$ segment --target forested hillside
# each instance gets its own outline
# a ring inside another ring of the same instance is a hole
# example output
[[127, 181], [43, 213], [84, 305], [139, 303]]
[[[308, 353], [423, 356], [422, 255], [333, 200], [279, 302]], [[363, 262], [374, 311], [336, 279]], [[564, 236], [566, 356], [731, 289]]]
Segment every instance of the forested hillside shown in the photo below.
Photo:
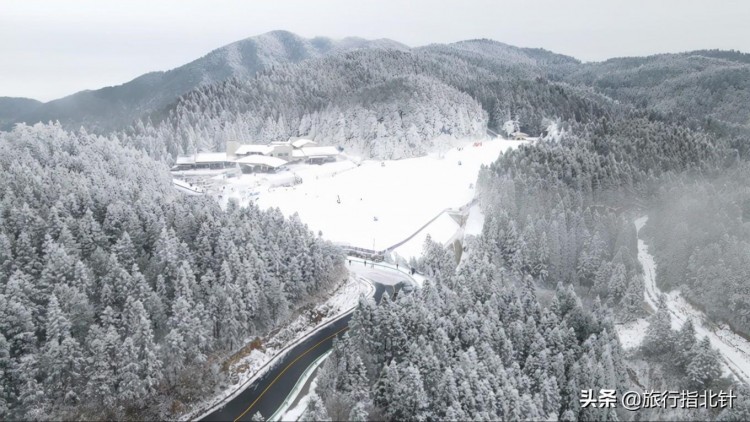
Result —
[[540, 142], [506, 154], [480, 175], [479, 184], [488, 219], [485, 223], [482, 241], [487, 243], [485, 249], [494, 261], [539, 278], [541, 282], [570, 283], [617, 306], [620, 318], [631, 318], [639, 313], [643, 289], [636, 257], [635, 232], [630, 219], [637, 202], [646, 198], [657, 178], [665, 174], [703, 168], [723, 159], [722, 148], [703, 135], [660, 122], [634, 117], [625, 121], [603, 120], [590, 125], [579, 125], [559, 142]]
[[147, 73], [120, 85], [83, 91], [24, 110], [16, 109], [11, 113], [0, 106], [0, 129], [10, 129], [10, 124], [17, 122], [32, 124], [39, 122], [58, 121], [67, 129], [77, 130], [82, 124], [90, 131], [105, 133], [127, 126], [140, 117], [162, 109], [172, 103], [181, 95], [200, 86], [219, 82], [232, 78], [244, 79], [253, 77], [259, 71], [287, 63], [294, 63], [338, 52], [366, 48], [407, 49], [402, 44], [389, 40], [367, 40], [353, 37], [336, 40], [320, 37], [307, 39], [286, 31], [274, 31], [235, 42], [212, 51], [198, 59], [174, 69]]
[[573, 65], [575, 60], [536, 50], [528, 51], [485, 40], [442, 46], [432, 46], [412, 51], [369, 49], [339, 54], [294, 65], [280, 66], [261, 73], [251, 80], [236, 79], [220, 84], [205, 86], [183, 96], [166, 114], [158, 113], [122, 134], [123, 139], [159, 158], [200, 150], [222, 150], [228, 140], [263, 142], [305, 136], [376, 158], [402, 158], [421, 155], [432, 148], [432, 140], [441, 135], [456, 137], [484, 136], [486, 128], [501, 131], [506, 121], [515, 120], [521, 129], [538, 135], [554, 118], [585, 122], [600, 117], [619, 113], [622, 108], [600, 95], [551, 81], [547, 77], [558, 77], [553, 64], [563, 67]]
[[[321, 391], [308, 408], [308, 417], [391, 419], [502, 419], [615, 420], [632, 416], [602, 409], [580, 409], [578, 391], [587, 388], [617, 388], [620, 392], [634, 387], [634, 380], [624, 375], [623, 353], [613, 333], [613, 322], [625, 323], [647, 315], [643, 302], [643, 274], [637, 258], [636, 232], [632, 220], [642, 207], [657, 197], [662, 181], [684, 174], [706, 174], [737, 163], [737, 152], [728, 140], [716, 138], [656, 118], [634, 114], [619, 120], [602, 119], [588, 124], [571, 124], [561, 139], [547, 139], [508, 152], [479, 174], [480, 198], [486, 217], [482, 235], [470, 247], [457, 270], [451, 253], [428, 241], [420, 267], [434, 283], [418, 293], [375, 308], [362, 302], [349, 340], [344, 342], [326, 365], [320, 383]], [[663, 382], [672, 387], [710, 386], [722, 380], [717, 352], [686, 328], [677, 336], [659, 311], [644, 345], [644, 357], [671, 374]], [[548, 308], [536, 301], [535, 289], [557, 291]], [[680, 417], [717, 417], [688, 411]], [[656, 411], [647, 417], [670, 417]], [[664, 356], [684, 356], [675, 361]], [[684, 343], [670, 343], [672, 337]]]
[[[709, 340], [695, 337], [699, 321], [687, 321], [675, 331], [664, 299], [655, 310], [644, 303], [644, 272], [639, 260], [635, 217], [650, 216], [642, 232], [658, 265], [657, 282], [664, 290], [677, 289], [713, 321], [726, 322], [745, 336], [750, 332], [750, 59], [746, 54], [713, 50], [587, 63], [539, 49], [522, 49], [484, 39], [410, 49], [390, 41], [303, 39], [282, 31], [230, 45], [171, 73], [146, 75], [126, 86], [88, 93], [58, 107], [89, 128], [69, 133], [62, 124], [25, 126], [0, 134], [0, 385], [0, 419], [161, 419], [177, 417], [183, 403], [207, 397], [221, 380], [220, 361], [253, 338], [285, 325], [293, 312], [325, 295], [345, 276], [342, 251], [312, 233], [297, 217], [230, 202], [225, 210], [209, 197], [186, 197], [175, 192], [166, 166], [177, 156], [201, 150], [224, 151], [226, 141], [262, 143], [301, 135], [367, 158], [398, 159], [427, 154], [444, 138], [473, 138], [512, 127], [540, 138], [503, 154], [479, 173], [475, 191], [485, 218], [481, 235], [468, 241], [458, 263], [452, 251], [428, 239], [423, 256], [413, 264], [428, 280], [422, 289], [375, 303], [361, 298], [347, 335], [338, 341], [319, 375], [304, 420], [489, 420], [748, 419], [747, 393], [734, 410], [633, 413], [604, 408], [580, 408], [581, 389], [737, 389]], [[640, 346], [624, 352], [614, 327], [643, 319], [649, 321]], [[22, 99], [16, 111], [40, 106]]]
[[647, 227], [649, 236], [656, 248], [656, 257], [659, 268], [657, 280], [665, 289], [682, 288], [685, 297], [705, 310], [716, 320], [729, 322], [733, 327], [746, 335], [750, 335], [750, 172], [747, 164], [742, 165], [725, 173], [706, 178], [685, 177], [668, 184], [660, 189], [655, 209]]
[[649, 108], [678, 117], [702, 120], [712, 118], [746, 126], [750, 125], [750, 111], [747, 106], [750, 101], [750, 55], [732, 51], [703, 50], [679, 54], [668, 54], [644, 57], [610, 59], [604, 62], [585, 64], [566, 77], [567, 81], [591, 87], [615, 99], [631, 103], [641, 108]]
[[325, 363], [314, 398], [303, 417], [308, 420], [576, 420], [611, 420], [614, 409], [580, 409], [579, 398], [581, 388], [625, 388], [626, 379], [620, 346], [606, 310], [600, 306], [592, 312], [584, 309], [572, 289], [560, 286], [550, 306], [539, 305], [531, 278], [522, 283], [520, 276], [501, 270], [491, 271], [481, 259], [474, 260], [456, 272], [452, 271], [453, 258], [436, 246], [426, 257], [435, 272], [440, 266], [444, 271], [434, 274], [433, 282], [415, 294], [393, 302], [386, 300], [378, 306], [362, 301], [352, 323], [351, 337], [339, 343]]
[[32, 99], [26, 98], [4, 97], [0, 97], [0, 130], [16, 121], [18, 117], [31, 111], [38, 107], [43, 103]]
[[333, 287], [343, 276], [343, 260], [338, 249], [318, 239], [296, 218], [286, 219], [275, 209], [263, 212], [252, 206], [241, 208], [231, 204], [225, 212], [210, 198], [182, 196], [175, 191], [166, 168], [143, 154], [101, 137], [64, 131], [60, 126], [21, 126], [0, 136], [0, 282], [0, 414], [3, 419], [164, 419], [178, 403], [202, 398], [219, 382], [218, 358], [244, 345], [251, 336], [263, 334], [285, 322], [292, 311]]

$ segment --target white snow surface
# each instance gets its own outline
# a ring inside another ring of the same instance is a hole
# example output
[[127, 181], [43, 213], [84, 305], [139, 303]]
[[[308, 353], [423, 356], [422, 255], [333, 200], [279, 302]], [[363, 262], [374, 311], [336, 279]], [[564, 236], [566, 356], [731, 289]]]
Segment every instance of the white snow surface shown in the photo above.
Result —
[[202, 195], [206, 192], [201, 186], [193, 185], [185, 181], [178, 179], [173, 179], [173, 183], [176, 189], [181, 192], [191, 195]]
[[432, 241], [439, 243], [446, 246], [453, 241], [460, 232], [461, 228], [457, 222], [447, 213], [443, 211], [435, 220], [409, 240], [392, 251], [407, 261], [411, 258], [419, 258], [422, 254], [425, 241], [428, 235], [431, 237]]
[[[750, 383], [750, 342], [733, 332], [727, 327], [717, 327], [711, 323], [705, 314], [691, 305], [684, 299], [679, 291], [664, 293], [657, 287], [655, 279], [656, 275], [656, 265], [653, 257], [648, 251], [648, 247], [643, 240], [638, 238], [638, 258], [645, 271], [645, 289], [644, 296], [647, 303], [655, 310], [657, 309], [659, 296], [664, 294], [671, 317], [672, 328], [680, 328], [688, 319], [692, 319], [696, 329], [696, 333], [699, 338], [708, 337], [712, 346], [718, 350], [723, 359], [725, 367], [739, 379], [746, 384]], [[648, 216], [643, 216], [634, 221], [638, 233], [648, 220]]]
[[[278, 207], [286, 215], [299, 214], [300, 219], [316, 232], [322, 231], [323, 237], [336, 242], [369, 249], [382, 250], [394, 245], [410, 236], [431, 219], [447, 208], [457, 208], [468, 203], [476, 195], [473, 186], [476, 182], [480, 166], [489, 164], [497, 159], [500, 153], [523, 143], [517, 141], [481, 139], [481, 146], [473, 146], [476, 141], [466, 141], [461, 148], [455, 147], [447, 151], [417, 158], [389, 161], [365, 161], [349, 160], [319, 165], [296, 165], [283, 172], [267, 175], [243, 175], [239, 178], [225, 179], [221, 199], [238, 198], [242, 204], [255, 200], [261, 208]], [[303, 180], [301, 184], [292, 185], [295, 175]], [[273, 187], [284, 184], [291, 185], [286, 187]]]
[[467, 220], [465, 224], [464, 231], [464, 235], [467, 236], [472, 235], [477, 236], [481, 235], [485, 219], [485, 217], [478, 203], [471, 206]]
[[648, 326], [648, 322], [646, 318], [641, 318], [634, 321], [629, 322], [625, 324], [617, 324], [615, 328], [621, 344], [624, 350], [634, 349], [640, 346], [645, 335]]

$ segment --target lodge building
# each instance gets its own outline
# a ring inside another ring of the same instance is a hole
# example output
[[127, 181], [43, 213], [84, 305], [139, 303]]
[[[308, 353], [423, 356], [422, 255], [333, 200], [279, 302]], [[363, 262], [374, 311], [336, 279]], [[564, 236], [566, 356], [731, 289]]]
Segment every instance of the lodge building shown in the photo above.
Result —
[[226, 151], [222, 153], [196, 153], [192, 155], [178, 157], [175, 164], [171, 169], [173, 173], [183, 174], [188, 173], [219, 173], [238, 168], [242, 173], [275, 172], [291, 163], [321, 164], [336, 161], [341, 152], [338, 148], [331, 146], [318, 146], [316, 142], [305, 138], [293, 138], [286, 141], [277, 141], [264, 144], [241, 144], [237, 142], [228, 142]]

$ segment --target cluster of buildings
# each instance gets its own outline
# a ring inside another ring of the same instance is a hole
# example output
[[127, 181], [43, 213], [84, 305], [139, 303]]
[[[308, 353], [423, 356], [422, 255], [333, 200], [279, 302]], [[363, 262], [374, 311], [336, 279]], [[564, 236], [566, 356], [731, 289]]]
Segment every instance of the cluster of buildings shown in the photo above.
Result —
[[273, 142], [266, 144], [241, 144], [237, 142], [228, 142], [226, 151], [221, 153], [197, 153], [192, 155], [178, 157], [175, 164], [172, 168], [173, 173], [183, 174], [197, 171], [206, 172], [223, 172], [231, 170], [239, 170], [243, 173], [270, 172], [275, 172], [291, 163], [322, 164], [328, 162], [336, 161], [341, 152], [338, 148], [331, 146], [320, 146], [315, 142], [309, 139], [299, 138], [293, 138], [287, 141]]

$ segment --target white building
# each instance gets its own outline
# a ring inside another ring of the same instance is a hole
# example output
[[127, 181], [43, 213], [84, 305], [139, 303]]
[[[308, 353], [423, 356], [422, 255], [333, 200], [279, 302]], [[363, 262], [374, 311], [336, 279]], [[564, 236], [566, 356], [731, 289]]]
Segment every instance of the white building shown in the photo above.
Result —
[[243, 173], [268, 172], [274, 172], [283, 167], [287, 164], [287, 161], [277, 157], [266, 156], [264, 155], [252, 154], [236, 159], [235, 161], [240, 167]]
[[274, 150], [273, 146], [265, 144], [242, 144], [235, 150], [234, 155], [238, 157], [242, 157], [250, 155], [257, 155], [270, 156]]
[[171, 170], [174, 172], [190, 171], [197, 170], [208, 170], [223, 171], [237, 166], [228, 158], [226, 153], [222, 152], [223, 153], [198, 153], [188, 156], [184, 156], [178, 157], [174, 165]]
[[303, 161], [309, 163], [322, 164], [322, 163], [335, 161], [340, 153], [336, 147], [328, 146], [306, 146], [292, 151], [292, 157], [296, 160]]
[[194, 176], [220, 174], [240, 168], [244, 173], [255, 172], [274, 172], [291, 162], [302, 162], [314, 164], [336, 161], [340, 153], [336, 147], [328, 146], [320, 146], [314, 141], [304, 138], [293, 138], [286, 141], [277, 141], [266, 144], [240, 144], [236, 142], [227, 142], [227, 151], [220, 153], [197, 153], [192, 155], [178, 157], [175, 164], [171, 169], [173, 173], [186, 176]]
[[299, 149], [304, 147], [306, 146], [308, 147], [317, 146], [317, 143], [309, 139], [303, 138], [292, 138], [294, 139], [290, 139], [290, 141], [292, 145], [295, 149]]
[[279, 158], [287, 162], [302, 161], [310, 163], [320, 163], [332, 161], [336, 161], [337, 157], [340, 153], [335, 147], [329, 146], [319, 146], [316, 142], [306, 138], [291, 138], [290, 140], [284, 141], [276, 141], [265, 144], [253, 144], [233, 145], [227, 149], [228, 155], [232, 155], [230, 149], [234, 149], [233, 155], [237, 157], [245, 157], [253, 155]]

